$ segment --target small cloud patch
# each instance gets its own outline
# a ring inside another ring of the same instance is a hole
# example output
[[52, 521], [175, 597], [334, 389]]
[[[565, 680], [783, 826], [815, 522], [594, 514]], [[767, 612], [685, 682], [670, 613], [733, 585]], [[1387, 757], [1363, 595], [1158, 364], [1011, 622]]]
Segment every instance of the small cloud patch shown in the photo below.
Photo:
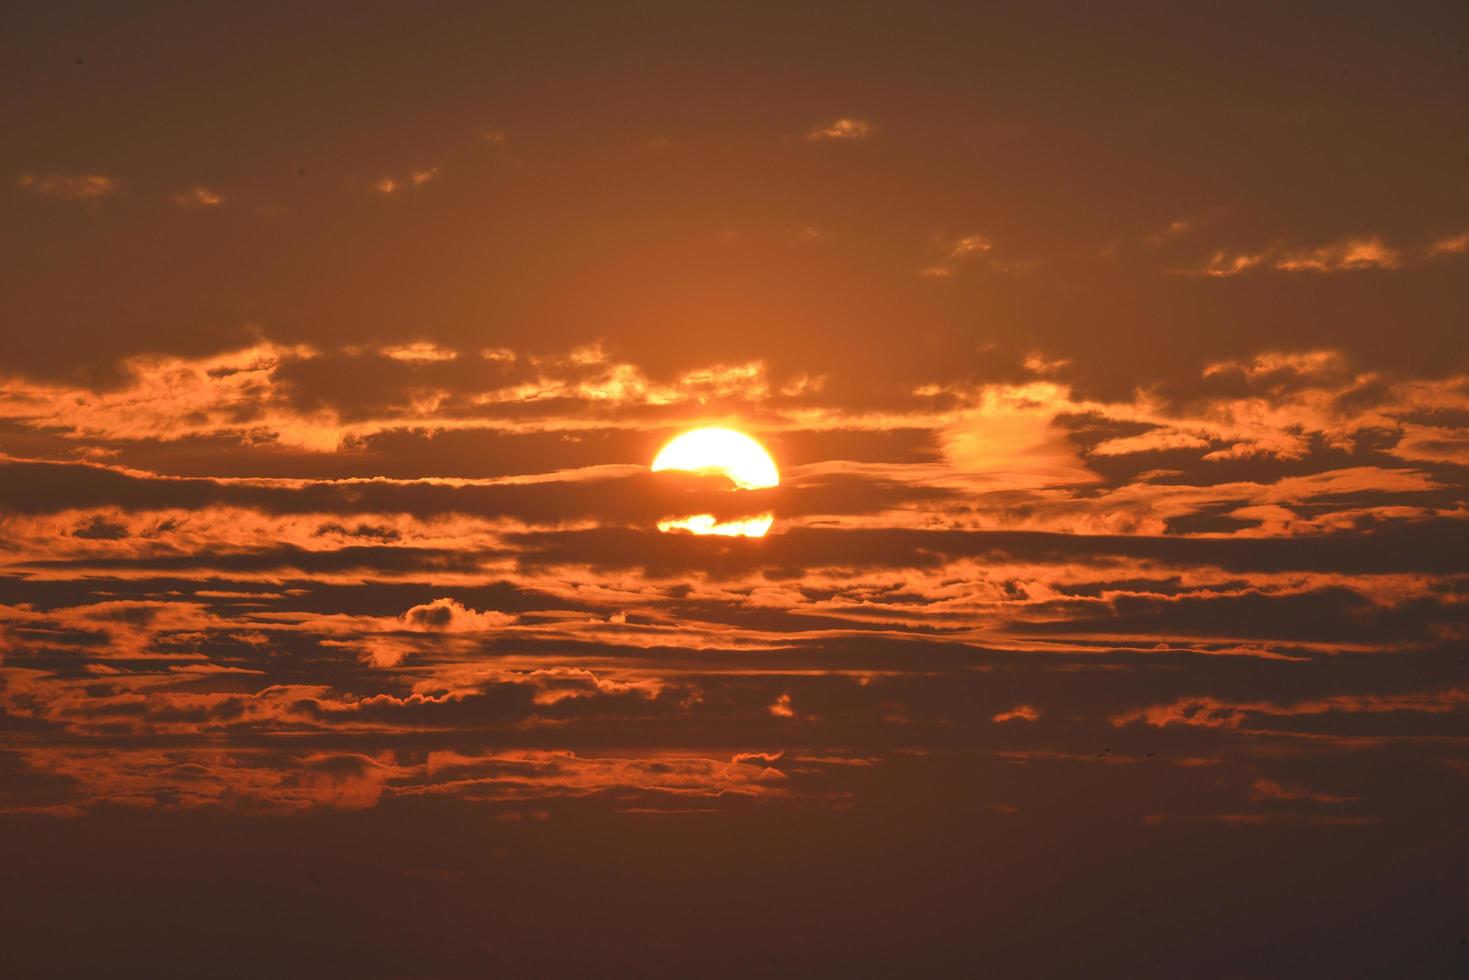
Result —
[[806, 137], [807, 141], [844, 141], [863, 140], [871, 137], [876, 128], [868, 121], [856, 118], [842, 117], [825, 124], [816, 126], [807, 132]]
[[475, 632], [495, 629], [514, 624], [517, 620], [516, 615], [490, 610], [482, 612], [468, 608], [451, 598], [439, 598], [430, 603], [413, 606], [402, 615], [401, 620], [410, 629], [428, 632]]
[[18, 181], [20, 187], [48, 197], [66, 200], [90, 200], [102, 197], [115, 191], [119, 183], [113, 178], [98, 174], [23, 174]]

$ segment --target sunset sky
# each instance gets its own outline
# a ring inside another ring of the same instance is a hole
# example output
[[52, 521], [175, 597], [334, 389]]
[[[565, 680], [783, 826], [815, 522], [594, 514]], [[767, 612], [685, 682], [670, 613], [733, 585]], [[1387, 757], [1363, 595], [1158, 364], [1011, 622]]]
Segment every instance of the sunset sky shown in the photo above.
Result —
[[[1462, 4], [344, 4], [18, 3], [0, 13], [0, 938], [24, 975], [1447, 977], [1469, 962], [1469, 9]], [[651, 465], [675, 436], [712, 426], [750, 437], [707, 439]]]

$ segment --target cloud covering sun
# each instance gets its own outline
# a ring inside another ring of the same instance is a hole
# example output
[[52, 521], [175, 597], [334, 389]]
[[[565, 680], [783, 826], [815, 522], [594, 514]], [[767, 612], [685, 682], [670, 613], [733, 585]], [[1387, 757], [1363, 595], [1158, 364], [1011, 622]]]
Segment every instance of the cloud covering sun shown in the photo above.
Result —
[[[756, 440], [735, 430], [719, 427], [703, 427], [682, 433], [664, 446], [656, 456], [650, 469], [655, 472], [671, 470], [727, 477], [737, 490], [768, 489], [779, 485], [779, 474], [774, 460]], [[683, 531], [700, 535], [760, 537], [768, 532], [773, 522], [773, 514], [765, 513], [758, 516], [723, 522], [708, 514], [662, 520], [657, 524], [661, 531]]]

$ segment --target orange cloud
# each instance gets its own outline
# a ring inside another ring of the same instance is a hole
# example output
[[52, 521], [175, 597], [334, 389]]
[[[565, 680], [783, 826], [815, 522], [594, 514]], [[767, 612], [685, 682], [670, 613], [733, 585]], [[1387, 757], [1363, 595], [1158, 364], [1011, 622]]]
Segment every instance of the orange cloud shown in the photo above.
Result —
[[178, 205], [188, 207], [215, 207], [221, 204], [225, 198], [208, 188], [197, 186], [184, 191], [178, 192], [172, 196], [172, 200]]
[[470, 755], [445, 751], [430, 752], [425, 769], [426, 781], [397, 789], [398, 793], [447, 795], [486, 800], [537, 799], [558, 796], [580, 796], [617, 791], [680, 797], [717, 797], [727, 794], [758, 797], [786, 795], [785, 774], [757, 756], [735, 756], [734, 760], [709, 759], [693, 755], [657, 754], [646, 757], [592, 757], [566, 751], [523, 750]]
[[1394, 712], [1449, 713], [1469, 704], [1469, 689], [1451, 688], [1443, 691], [1408, 694], [1372, 695], [1339, 695], [1285, 704], [1264, 701], [1232, 702], [1210, 697], [1183, 698], [1167, 704], [1138, 709], [1113, 715], [1109, 721], [1117, 727], [1139, 722], [1155, 727], [1178, 725], [1194, 727], [1234, 729], [1241, 727], [1253, 714], [1271, 717], [1293, 717], [1321, 715], [1338, 712], [1375, 714]]
[[1213, 277], [1226, 277], [1236, 275], [1260, 266], [1266, 259], [1266, 253], [1236, 253], [1232, 255], [1222, 250], [1214, 253], [1200, 270], [1192, 270], [1203, 275]]
[[1401, 265], [1401, 257], [1398, 251], [1385, 245], [1380, 238], [1374, 237], [1345, 240], [1305, 251], [1289, 252], [1277, 258], [1273, 268], [1284, 271], [1304, 271], [1331, 272], [1374, 268], [1393, 269]]
[[[946, 253], [941, 263], [920, 269], [920, 275], [933, 278], [949, 278], [956, 272], [960, 263], [992, 252], [994, 248], [992, 241], [986, 236], [978, 234], [970, 234], [958, 238], [946, 246]], [[1001, 272], [1018, 273], [1023, 272], [1032, 267], [1035, 263], [989, 260], [986, 265], [990, 269]]]
[[812, 141], [846, 141], [867, 139], [875, 132], [875, 128], [870, 122], [857, 118], [841, 117], [829, 123], [816, 126], [807, 132], [806, 139]]
[[1040, 712], [1032, 706], [1021, 704], [1009, 710], [995, 714], [992, 719], [995, 723], [1005, 723], [1015, 721], [1023, 721], [1032, 722], [1040, 719]]
[[1462, 233], [1437, 240], [1430, 245], [1427, 250], [1427, 256], [1432, 257], [1453, 254], [1462, 254], [1469, 250], [1469, 229]]
[[1281, 784], [1283, 783], [1261, 777], [1253, 781], [1250, 788], [1250, 799], [1257, 801], [1271, 800], [1290, 801], [1306, 801], [1327, 804], [1339, 804], [1355, 801], [1359, 797], [1343, 795], [1336, 795], [1314, 792], [1299, 786]]
[[428, 167], [409, 171], [406, 176], [384, 176], [373, 183], [373, 188], [383, 195], [392, 195], [402, 190], [421, 186], [436, 178], [439, 167]]
[[1297, 248], [1277, 244], [1255, 251], [1216, 250], [1201, 266], [1177, 271], [1184, 273], [1218, 278], [1234, 276], [1253, 270], [1268, 269], [1285, 272], [1334, 273], [1372, 269], [1395, 270], [1412, 263], [1445, 255], [1463, 253], [1469, 249], [1469, 233], [1443, 238], [1423, 247], [1404, 250], [1388, 245], [1381, 237], [1374, 235], [1348, 238], [1313, 247]]
[[119, 185], [115, 178], [98, 174], [24, 174], [18, 179], [19, 186], [45, 196], [67, 200], [86, 200], [99, 198], [115, 191]]
[[956, 259], [975, 254], [981, 254], [991, 251], [993, 246], [989, 239], [980, 235], [970, 235], [959, 238], [950, 248], [950, 257]]
[[1464, 428], [1455, 428], [1405, 423], [1401, 427], [1401, 437], [1391, 450], [1392, 454], [1402, 459], [1414, 461], [1447, 463], [1469, 467], [1469, 431]]
[[1190, 221], [1180, 219], [1172, 221], [1166, 226], [1149, 236], [1145, 239], [1148, 244], [1156, 246], [1166, 241], [1183, 235], [1194, 229], [1195, 223]]
[[378, 350], [383, 356], [409, 363], [421, 363], [447, 361], [457, 359], [458, 351], [425, 341], [419, 341], [409, 344], [385, 346]]
[[279, 812], [302, 811], [320, 808], [359, 809], [375, 806], [389, 783], [409, 772], [393, 762], [391, 755], [311, 752], [289, 754], [247, 750], [50, 748], [25, 750], [22, 757], [31, 770], [72, 781], [76, 785], [74, 815], [102, 804], [137, 809], [187, 810], [221, 806]]
[[517, 616], [492, 610], [483, 612], [467, 608], [452, 598], [441, 598], [429, 603], [412, 607], [401, 616], [403, 621], [410, 629], [439, 632], [478, 632], [502, 628], [516, 622]]

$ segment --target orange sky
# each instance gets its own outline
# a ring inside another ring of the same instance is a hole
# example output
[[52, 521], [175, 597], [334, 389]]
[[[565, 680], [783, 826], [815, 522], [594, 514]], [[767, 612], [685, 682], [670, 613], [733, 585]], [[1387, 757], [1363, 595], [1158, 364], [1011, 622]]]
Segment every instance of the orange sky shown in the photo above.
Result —
[[[732, 974], [852, 975], [877, 964], [927, 975], [1064, 975], [1086, 949], [1101, 976], [1302, 976], [1374, 965], [1400, 974], [1408, 938], [1424, 977], [1464, 967], [1462, 812], [1469, 801], [1469, 129], [1469, 18], [1458, 6], [1077, 10], [1068, 5], [399, 5], [210, 7], [73, 3], [0, 14], [0, 665], [0, 824], [28, 853], [0, 894], [23, 964], [46, 962], [45, 935], [68, 936], [76, 971], [208, 961], [224, 926], [282, 936], [240, 956], [241, 969], [274, 970], [274, 952], [318, 948], [367, 975], [685, 975], [712, 956]], [[649, 471], [655, 453], [679, 432], [714, 424], [755, 436], [779, 465], [780, 486], [736, 491], [719, 475]], [[758, 539], [659, 532], [658, 522], [697, 515], [735, 522], [770, 513], [771, 532]], [[296, 836], [302, 858], [277, 886], [258, 874]], [[556, 939], [561, 920], [578, 922], [607, 960]], [[602, 898], [646, 894], [652, 930]], [[706, 919], [687, 912], [696, 876], [718, 886]], [[106, 880], [145, 882], [120, 919]], [[129, 859], [90, 853], [99, 838], [128, 842]], [[191, 940], [163, 937], [169, 914], [183, 915]], [[205, 884], [198, 854], [224, 862]]]

